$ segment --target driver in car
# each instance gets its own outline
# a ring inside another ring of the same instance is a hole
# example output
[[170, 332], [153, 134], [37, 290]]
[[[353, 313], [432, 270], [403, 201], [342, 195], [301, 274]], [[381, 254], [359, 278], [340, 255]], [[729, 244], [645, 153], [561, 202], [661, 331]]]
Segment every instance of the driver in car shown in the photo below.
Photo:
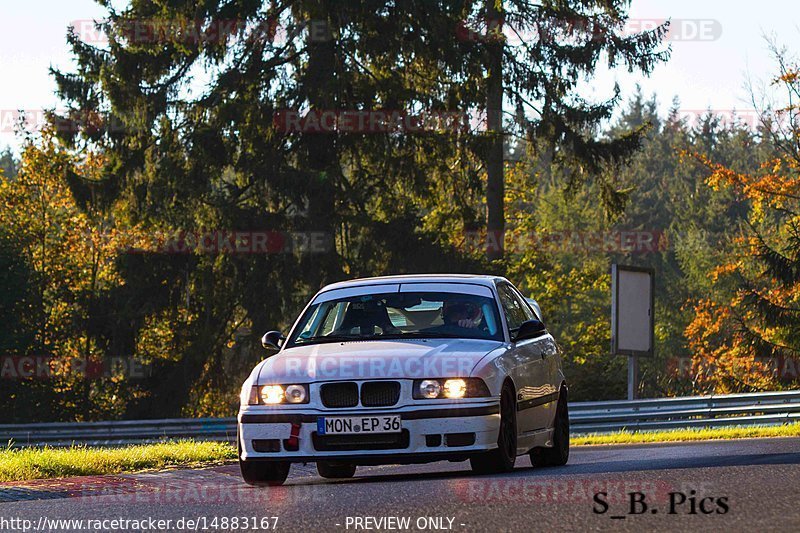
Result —
[[444, 301], [442, 314], [443, 318], [444, 326], [458, 326], [463, 328], [472, 329], [479, 327], [483, 317], [481, 307], [475, 303], [467, 300]]

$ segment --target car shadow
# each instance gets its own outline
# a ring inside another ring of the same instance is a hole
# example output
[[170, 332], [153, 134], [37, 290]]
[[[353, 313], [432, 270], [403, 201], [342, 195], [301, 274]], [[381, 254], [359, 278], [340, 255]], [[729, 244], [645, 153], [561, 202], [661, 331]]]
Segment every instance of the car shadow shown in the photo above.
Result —
[[457, 470], [436, 471], [436, 463], [429, 464], [431, 471], [422, 472], [372, 473], [362, 470], [362, 474], [350, 479], [334, 480], [311, 478], [295, 479], [302, 484], [334, 483], [354, 484], [451, 479], [463, 478], [482, 479], [500, 478], [570, 476], [578, 475], [647, 472], [662, 470], [670, 470], [771, 465], [785, 465], [800, 464], [800, 453], [759, 453], [728, 455], [721, 454], [711, 455], [671, 456], [656, 458], [643, 457], [637, 458], [635, 449], [630, 449], [630, 459], [611, 459], [599, 457], [596, 461], [583, 458], [578, 462], [560, 467], [537, 468], [530, 465], [527, 458], [520, 458], [525, 462], [508, 473], [498, 474], [478, 475], [471, 472], [467, 463], [465, 469]]

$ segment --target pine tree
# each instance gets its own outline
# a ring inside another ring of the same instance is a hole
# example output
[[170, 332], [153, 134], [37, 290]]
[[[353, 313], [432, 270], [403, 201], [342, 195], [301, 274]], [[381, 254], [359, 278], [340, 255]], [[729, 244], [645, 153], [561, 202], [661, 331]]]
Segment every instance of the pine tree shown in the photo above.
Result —
[[[174, 398], [167, 411], [180, 409], [190, 394], [205, 394], [198, 382], [216, 390], [233, 390], [241, 372], [261, 356], [254, 350], [235, 372], [223, 372], [236, 329], [249, 329], [253, 345], [264, 330], [287, 325], [309, 296], [325, 283], [347, 277], [389, 272], [475, 269], [455, 248], [451, 233], [430, 233], [439, 223], [450, 227], [454, 216], [469, 225], [476, 214], [471, 209], [474, 167], [468, 133], [462, 127], [438, 127], [415, 134], [387, 129], [350, 132], [286, 128], [281, 119], [289, 111], [308, 118], [328, 111], [395, 110], [410, 115], [460, 111], [460, 101], [476, 101], [482, 64], [478, 53], [455, 38], [455, 28], [470, 8], [465, 2], [300, 0], [288, 2], [132, 2], [120, 12], [108, 3], [109, 17], [101, 26], [109, 37], [108, 49], [85, 44], [74, 31], [67, 35], [78, 65], [77, 73], [53, 72], [61, 95], [71, 112], [57, 119], [62, 139], [78, 151], [88, 146], [104, 154], [106, 162], [101, 178], [71, 177], [70, 184], [81, 205], [112, 214], [117, 223], [152, 231], [210, 229], [275, 231], [291, 240], [293, 235], [323, 235], [326, 247], [313, 253], [284, 253], [253, 256], [152, 253], [122, 256], [119, 263], [126, 285], [108, 296], [109, 326], [131, 348], [156, 331], [179, 331], [163, 347], [178, 359], [163, 365], [152, 396]], [[223, 412], [228, 398], [199, 398], [196, 404]], [[131, 408], [130, 417], [147, 410], [147, 402]], [[189, 80], [199, 72], [206, 80], [199, 88]]]
[[515, 109], [516, 121], [506, 133], [526, 138], [530, 146], [539, 149], [547, 167], [551, 161], [572, 169], [566, 185], [570, 187], [594, 180], [598, 183], [603, 204], [617, 213], [621, 211], [622, 201], [608, 170], [623, 163], [639, 148], [644, 127], [614, 137], [598, 138], [597, 125], [610, 118], [619, 101], [619, 88], [615, 86], [611, 98], [594, 102], [585, 98], [585, 85], [599, 69], [622, 67], [648, 75], [658, 63], [668, 60], [669, 52], [660, 48], [669, 24], [638, 33], [629, 33], [626, 27], [628, 0], [600, 0], [578, 1], [550, 0], [533, 3], [523, 0], [485, 0], [485, 6], [475, 6], [470, 23], [475, 30], [464, 34], [474, 40], [476, 46], [485, 48], [487, 97], [488, 137], [482, 152], [487, 171], [487, 229], [491, 238], [501, 244], [490, 253], [490, 259], [502, 258], [502, 245], [505, 228], [502, 146], [498, 133], [498, 109], [500, 84], [509, 109]]

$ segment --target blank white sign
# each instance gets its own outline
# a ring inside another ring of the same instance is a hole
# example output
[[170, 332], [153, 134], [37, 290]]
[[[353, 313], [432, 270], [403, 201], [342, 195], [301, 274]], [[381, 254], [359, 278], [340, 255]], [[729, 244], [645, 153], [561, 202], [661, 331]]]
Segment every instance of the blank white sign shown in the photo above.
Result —
[[632, 352], [649, 352], [652, 348], [652, 322], [651, 315], [652, 291], [651, 273], [626, 270], [620, 267], [617, 271], [616, 310], [616, 331], [611, 333], [615, 335], [616, 341], [615, 345], [617, 353]]

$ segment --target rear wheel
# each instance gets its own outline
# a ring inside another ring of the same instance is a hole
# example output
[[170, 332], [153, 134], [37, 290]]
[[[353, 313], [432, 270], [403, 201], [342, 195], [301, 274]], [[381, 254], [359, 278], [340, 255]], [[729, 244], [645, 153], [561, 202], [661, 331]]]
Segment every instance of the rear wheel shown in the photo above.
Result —
[[323, 461], [317, 461], [317, 469], [320, 476], [325, 478], [336, 479], [341, 479], [352, 478], [356, 471], [356, 465], [348, 463], [334, 463]]
[[245, 482], [250, 485], [257, 486], [280, 486], [286, 481], [290, 468], [290, 463], [286, 462], [280, 462], [246, 461], [241, 459], [242, 450], [240, 437], [237, 434], [237, 444], [239, 463], [241, 474]]
[[501, 395], [500, 410], [501, 417], [497, 448], [477, 456], [470, 458], [471, 467], [474, 472], [481, 474], [509, 472], [513, 470], [516, 458], [517, 442], [516, 409], [514, 387], [507, 381], [503, 387]]
[[568, 462], [570, 445], [569, 440], [569, 419], [567, 395], [567, 390], [562, 387], [559, 397], [554, 424], [553, 439], [553, 447], [549, 448], [534, 448], [530, 453], [531, 462], [535, 466], [560, 466], [564, 465]]

